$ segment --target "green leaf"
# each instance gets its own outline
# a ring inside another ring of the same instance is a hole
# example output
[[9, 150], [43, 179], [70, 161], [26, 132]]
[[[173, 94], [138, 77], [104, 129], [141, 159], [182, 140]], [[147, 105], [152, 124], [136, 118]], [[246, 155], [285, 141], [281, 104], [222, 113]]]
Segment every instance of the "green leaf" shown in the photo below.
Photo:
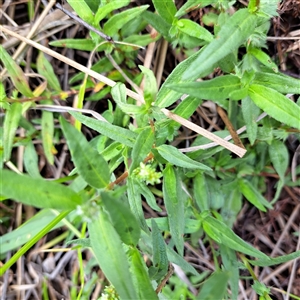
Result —
[[31, 140], [26, 145], [24, 153], [24, 165], [27, 172], [31, 177], [37, 178], [41, 178], [40, 172], [38, 166], [38, 157], [37, 152]]
[[194, 63], [187, 68], [183, 75], [183, 80], [194, 79], [195, 77], [204, 76], [208, 74], [212, 66], [217, 62], [235, 50], [244, 43], [247, 39], [254, 31], [256, 27], [256, 16], [252, 14], [246, 9], [240, 9], [224, 24], [214, 40], [207, 46], [204, 49], [201, 53], [197, 58]]
[[257, 190], [250, 182], [242, 178], [238, 180], [239, 187], [241, 192], [249, 202], [259, 209], [264, 212], [266, 212], [266, 207], [273, 210], [273, 206], [263, 197], [261, 193], [257, 191]]
[[130, 269], [134, 277], [135, 281], [135, 285], [137, 289], [138, 297], [137, 299], [147, 299], [151, 300], [158, 299], [158, 297], [153, 288], [148, 275], [146, 271], [146, 265], [139, 252], [136, 248], [132, 248], [129, 252], [131, 259]]
[[8, 197], [25, 204], [41, 208], [48, 208], [64, 210], [74, 209], [81, 204], [81, 198], [69, 188], [60, 184], [42, 179], [29, 177], [26, 175], [20, 175], [10, 171], [4, 170], [0, 170], [0, 177], [2, 181], [1, 195], [7, 197]]
[[[95, 44], [93, 40], [87, 39], [60, 39], [62, 40], [53, 41], [49, 42], [49, 45], [56, 47], [61, 47], [79, 50], [86, 51], [90, 51], [94, 50], [96, 45]], [[106, 49], [107, 47], [108, 46], [104, 44], [104, 45], [97, 47], [97, 52], [102, 51]]]
[[129, 9], [126, 10], [113, 16], [104, 24], [103, 29], [106, 34], [112, 36], [114, 36], [118, 31], [120, 29], [124, 26], [130, 21], [137, 17], [150, 6], [148, 5], [143, 5], [141, 6]]
[[209, 210], [210, 206], [209, 200], [206, 187], [206, 182], [205, 175], [202, 173], [198, 173], [194, 178], [193, 182], [193, 186], [194, 196], [197, 204], [200, 209], [201, 213], [203, 211]]
[[109, 184], [110, 180], [110, 173], [109, 168], [107, 163], [99, 153], [88, 143], [83, 134], [76, 129], [65, 120], [61, 116], [60, 122], [70, 150], [72, 157], [72, 159], [79, 173], [84, 179], [87, 183], [96, 188], [104, 188]]
[[113, 98], [117, 104], [121, 109], [124, 113], [131, 115], [132, 114], [139, 114], [143, 113], [144, 110], [145, 112], [145, 105], [139, 106], [131, 104], [127, 104], [126, 98], [126, 86], [122, 83], [118, 82], [116, 85], [111, 88], [111, 94]]
[[146, 185], [145, 183], [141, 182], [136, 180], [135, 183], [136, 184], [135, 187], [139, 189], [137, 191], [145, 198], [148, 205], [154, 210], [160, 212], [163, 210], [157, 205], [156, 200], [153, 194], [150, 190]]
[[22, 111], [22, 106], [21, 104], [16, 102], [12, 104], [6, 112], [3, 127], [3, 140], [4, 160], [7, 161], [10, 159], [12, 149], [14, 140], [20, 119], [21, 119]]
[[299, 120], [300, 112], [300, 107], [295, 103], [275, 90], [258, 84], [254, 84], [249, 86], [249, 95], [253, 102], [264, 111], [269, 115], [275, 119], [290, 126], [294, 127], [300, 130], [300, 118]]
[[151, 236], [152, 236], [153, 256], [153, 266], [149, 268], [149, 274], [150, 278], [158, 281], [162, 279], [164, 277], [168, 270], [168, 265], [169, 265], [166, 251], [166, 247], [165, 242], [159, 229], [156, 223], [152, 218], [151, 220], [151, 227], [152, 231]]
[[248, 49], [248, 52], [251, 54], [264, 65], [271, 69], [276, 73], [278, 72], [278, 68], [277, 66], [266, 53], [261, 50], [260, 49], [251, 47], [251, 48]]
[[75, 118], [88, 127], [93, 129], [98, 132], [112, 139], [112, 140], [120, 142], [120, 143], [130, 147], [134, 147], [133, 146], [137, 137], [136, 133], [124, 128], [110, 124], [110, 123], [98, 120], [84, 116], [79, 113], [74, 112], [70, 112], [70, 114], [74, 116]]
[[162, 17], [149, 11], [144, 11], [142, 15], [143, 18], [154, 28], [161, 34], [163, 35], [165, 39], [170, 40], [169, 35], [169, 31], [171, 27], [171, 25], [165, 21]]
[[295, 252], [285, 255], [274, 258], [262, 259], [254, 260], [249, 260], [249, 264], [250, 263], [255, 266], [259, 266], [263, 267], [275, 265], [279, 264], [283, 264], [291, 260], [292, 260], [296, 259], [300, 257], [300, 251], [295, 251]]
[[53, 113], [48, 111], [42, 111], [42, 141], [43, 145], [44, 153], [49, 163], [52, 165], [54, 164], [54, 155], [53, 150], [55, 149], [53, 144], [54, 126]]
[[175, 165], [185, 168], [198, 169], [208, 171], [212, 171], [210, 170], [212, 169], [205, 165], [191, 159], [187, 156], [185, 155], [176, 148], [172, 146], [168, 145], [162, 145], [156, 148], [161, 156], [166, 160], [172, 164]]
[[208, 280], [206, 280], [199, 293], [196, 299], [198, 300], [211, 299], [218, 300], [222, 300], [224, 297], [226, 292], [227, 284], [229, 277], [228, 272], [220, 271], [216, 271], [210, 276]]
[[188, 272], [194, 275], [199, 275], [198, 271], [181, 256], [177, 253], [169, 246], [167, 246], [167, 254], [169, 261], [179, 266], [184, 272]]
[[220, 245], [220, 253], [222, 258], [222, 262], [226, 271], [227, 271], [229, 276], [228, 280], [231, 288], [231, 299], [236, 299], [238, 298], [239, 286], [239, 264], [235, 251], [224, 245]]
[[278, 183], [275, 196], [271, 203], [274, 203], [279, 197], [282, 189], [285, 183], [285, 174], [287, 170], [289, 162], [289, 154], [287, 148], [283, 142], [278, 140], [273, 139], [271, 144], [268, 148], [269, 152], [269, 156], [272, 163], [274, 167], [280, 178], [279, 182]]
[[94, 21], [95, 22], [93, 23], [98, 25], [102, 19], [103, 19], [110, 13], [114, 10], [127, 6], [130, 2], [130, 0], [114, 0], [114, 1], [107, 3], [104, 5], [99, 7], [95, 15]]
[[102, 271], [115, 288], [121, 299], [138, 299], [135, 291], [131, 273], [130, 274], [128, 259], [126, 255], [120, 238], [113, 226], [109, 221], [107, 216], [103, 211], [97, 219], [92, 222], [88, 225], [92, 248]]
[[92, 11], [88, 5], [85, 1], [72, 0], [68, 0], [69, 5], [71, 6], [78, 15], [79, 17], [85, 21], [91, 25], [94, 19], [94, 16]]
[[244, 120], [246, 125], [248, 137], [251, 145], [253, 145], [257, 137], [257, 132], [258, 126], [256, 120], [260, 112], [260, 110], [253, 102], [249, 97], [246, 97], [246, 98], [242, 100], [242, 112]]
[[253, 83], [265, 86], [273, 89], [278, 91], [279, 92], [284, 94], [291, 93], [296, 94], [300, 94], [300, 80], [283, 74], [281, 73], [273, 74], [275, 73], [261, 72], [255, 72], [255, 77], [254, 75]]
[[174, 90], [179, 92], [188, 94], [195, 97], [213, 101], [216, 100], [220, 100], [224, 99], [229, 98], [230, 93], [238, 89], [240, 89], [241, 85], [240, 80], [237, 76], [229, 75], [225, 75], [223, 76], [217, 77], [213, 79], [199, 82], [181, 82], [174, 84], [169, 84], [168, 87]]
[[244, 241], [239, 237], [224, 223], [216, 219], [209, 215], [205, 215], [202, 221], [203, 227], [205, 231], [211, 238], [217, 242], [226, 246], [236, 251], [244, 253], [251, 256], [263, 259], [268, 259], [268, 256], [263, 253], [255, 248]]
[[131, 172], [140, 165], [140, 164], [146, 157], [151, 151], [152, 146], [154, 142], [154, 133], [151, 127], [147, 127], [141, 131], [137, 138], [132, 150], [132, 163], [130, 167], [130, 172]]
[[153, 0], [153, 4], [157, 12], [167, 23], [172, 24], [174, 19], [174, 15], [176, 14], [177, 10], [173, 0], [162, 0], [164, 1], [158, 0]]
[[205, 41], [210, 42], [213, 40], [213, 35], [206, 29], [195, 22], [188, 19], [180, 19], [182, 20], [178, 20], [176, 24], [179, 31], [180, 31], [188, 35]]
[[128, 177], [127, 182], [127, 188], [128, 200], [132, 211], [138, 220], [141, 228], [147, 233], [149, 232], [148, 226], [147, 226], [144, 215], [142, 205], [141, 194], [138, 192], [137, 187], [136, 180], [131, 177]]
[[209, 5], [214, 4], [219, 2], [219, 0], [189, 0], [182, 6], [181, 6], [177, 13], [174, 15], [179, 18], [180, 17], [196, 9], [198, 9]]
[[151, 107], [155, 101], [156, 99], [157, 89], [157, 85], [156, 78], [151, 70], [148, 69], [140, 65], [139, 67], [144, 75], [145, 84], [144, 85], [144, 97], [147, 107]]
[[40, 52], [37, 59], [37, 67], [39, 74], [40, 74], [46, 78], [48, 86], [54, 90], [59, 92], [61, 91], [60, 84], [56, 75], [51, 64], [45, 57], [45, 56], [43, 52]]
[[273, 139], [270, 145], [269, 146], [269, 156], [273, 165], [281, 180], [284, 180], [286, 171], [287, 171], [288, 166], [289, 162], [289, 154], [287, 148], [283, 142], [278, 140]]
[[[56, 216], [55, 212], [51, 209], [42, 209], [34, 215], [34, 216], [17, 228], [0, 236], [0, 255], [1, 257], [9, 251], [14, 250], [25, 244], [41, 231], [47, 224], [51, 223]], [[60, 223], [52, 229], [54, 229], [63, 225]]]
[[183, 197], [181, 197], [181, 186], [179, 180], [176, 175], [174, 168], [170, 165], [167, 165], [163, 173], [163, 188], [164, 202], [167, 210], [169, 226], [173, 241], [176, 246], [177, 250], [180, 255], [183, 255], [183, 246], [184, 240], [183, 242], [184, 228], [184, 210]]
[[140, 237], [140, 228], [138, 222], [128, 206], [124, 203], [119, 200], [113, 197], [108, 193], [102, 192], [101, 194], [101, 198], [103, 202], [104, 206], [108, 212], [113, 225], [115, 229], [119, 235], [123, 243], [134, 246], [137, 244]]
[[15, 88], [23, 95], [27, 97], [32, 97], [34, 96], [28, 85], [27, 79], [22, 70], [19, 66], [5, 50], [0, 44], [0, 54], [1, 60], [3, 63], [12, 81]]

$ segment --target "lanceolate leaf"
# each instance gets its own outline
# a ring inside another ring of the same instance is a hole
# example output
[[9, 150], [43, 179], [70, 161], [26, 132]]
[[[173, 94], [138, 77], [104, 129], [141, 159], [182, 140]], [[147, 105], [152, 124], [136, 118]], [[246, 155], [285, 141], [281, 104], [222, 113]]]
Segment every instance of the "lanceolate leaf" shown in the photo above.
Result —
[[85, 21], [91, 25], [94, 19], [93, 13], [88, 5], [85, 1], [72, 0], [68, 0], [68, 2], [70, 5], [79, 16], [79, 17]]
[[153, 219], [151, 221], [152, 236], [153, 256], [153, 265], [149, 270], [149, 275], [152, 279], [159, 280], [167, 273], [168, 267], [168, 261], [165, 242], [159, 229], [157, 225]]
[[37, 67], [39, 74], [43, 75], [47, 80], [47, 83], [49, 87], [56, 91], [60, 92], [61, 90], [59, 82], [57, 77], [50, 62], [46, 59], [44, 54], [42, 53], [44, 52], [40, 52], [37, 61]]
[[151, 127], [147, 127], [142, 131], [140, 133], [136, 140], [135, 144], [132, 151], [132, 163], [130, 167], [130, 171], [134, 170], [146, 157], [151, 151], [152, 146], [154, 141], [154, 132], [153, 132]]
[[256, 16], [248, 11], [248, 9], [241, 9], [235, 13], [222, 27], [215, 39], [207, 46], [205, 48], [197, 58], [193, 64], [188, 67], [183, 76], [182, 80], [191, 80], [198, 76], [203, 76], [207, 75], [212, 66], [227, 55], [235, 50], [246, 41], [246, 40], [254, 31], [256, 27]]
[[209, 277], [202, 287], [196, 299], [198, 300], [209, 299], [223, 299], [224, 296], [226, 291], [227, 284], [229, 277], [229, 273], [227, 272], [222, 271], [218, 271]]
[[174, 84], [169, 84], [168, 87], [176, 91], [183, 93], [188, 94], [195, 97], [208, 100], [220, 100], [228, 98], [230, 93], [238, 89], [240, 89], [241, 85], [240, 80], [237, 76], [229, 75], [224, 75], [210, 80], [198, 82], [182, 82]]
[[115, 229], [124, 243], [128, 245], [136, 245], [140, 237], [140, 228], [138, 222], [128, 206], [126, 205], [118, 199], [114, 199], [109, 193], [101, 193], [101, 197], [105, 207], [109, 214], [113, 225]]
[[275, 90], [258, 84], [254, 84], [249, 87], [249, 95], [255, 104], [272, 117], [277, 120], [288, 125], [296, 128], [300, 130], [300, 118], [299, 120], [300, 112], [300, 107], [295, 103]]
[[7, 161], [10, 159], [12, 147], [13, 147], [13, 142], [18, 126], [22, 113], [22, 105], [19, 103], [13, 103], [9, 108], [6, 113], [4, 122], [3, 131], [3, 138], [4, 156], [4, 160]]
[[138, 299], [137, 295], [135, 291], [131, 273], [130, 274], [128, 259], [126, 255], [120, 238], [113, 226], [110, 222], [107, 215], [102, 211], [97, 219], [89, 224], [89, 231], [92, 248], [102, 270], [107, 278], [115, 288], [121, 299]]
[[288, 261], [296, 259], [300, 257], [300, 251], [296, 251], [287, 255], [280, 256], [275, 258], [269, 258], [269, 257], [264, 259], [252, 260], [249, 261], [252, 265], [257, 266], [262, 266], [262, 267], [275, 265], [280, 264], [282, 264]]
[[54, 148], [53, 141], [54, 127], [53, 116], [53, 112], [43, 111], [42, 114], [42, 137], [44, 152], [47, 159], [50, 164], [53, 165], [54, 161], [54, 157], [53, 152]]
[[81, 204], [81, 198], [73, 191], [69, 188], [60, 184], [42, 179], [36, 178], [31, 178], [26, 175], [20, 175], [10, 171], [4, 170], [0, 170], [0, 176], [2, 185], [1, 188], [1, 195], [15, 200], [25, 204], [41, 208], [49, 208], [65, 210], [74, 209]]
[[280, 178], [280, 179], [277, 185], [277, 188], [275, 196], [271, 203], [274, 203], [279, 198], [280, 194], [285, 182], [285, 173], [288, 167], [289, 159], [289, 154], [287, 149], [285, 145], [282, 141], [276, 140], [274, 139], [269, 147], [269, 156], [274, 167]]
[[254, 104], [252, 100], [248, 97], [247, 97], [242, 100], [242, 112], [244, 120], [246, 124], [247, 131], [249, 140], [251, 144], [252, 145], [253, 145], [256, 139], [257, 135], [257, 130], [258, 126], [256, 120], [260, 112], [260, 111], [259, 107]]
[[211, 33], [206, 29], [195, 22], [188, 19], [181, 19], [176, 23], [178, 30], [190, 36], [200, 39], [210, 42], [213, 40], [213, 37]]
[[112, 36], [116, 34], [118, 31], [120, 29], [128, 23], [128, 22], [137, 17], [150, 6], [148, 5], [144, 5], [142, 6], [141, 6], [129, 9], [126, 10], [111, 17], [105, 24], [103, 28], [104, 32], [108, 35]]
[[211, 4], [217, 3], [220, 0], [188, 0], [178, 11], [175, 16], [178, 17], [180, 17], [184, 15], [193, 10], [210, 5]]
[[149, 230], [145, 220], [144, 213], [143, 214], [141, 195], [138, 191], [138, 188], [136, 188], [137, 185], [132, 177], [127, 178], [127, 188], [128, 200], [132, 211], [138, 220], [141, 228], [148, 234]]
[[138, 295], [139, 295], [138, 299], [146, 299], [153, 300], [158, 299], [158, 297], [155, 292], [153, 288], [149, 279], [149, 277], [146, 271], [146, 265], [139, 252], [136, 248], [132, 248], [134, 249], [130, 249], [129, 254], [130, 252], [131, 262], [130, 269], [132, 273], [135, 278], [136, 287]]
[[99, 23], [102, 19], [106, 17], [106, 15], [113, 11], [125, 6], [127, 6], [130, 2], [130, 0], [114, 0], [114, 1], [107, 3], [104, 5], [99, 7], [95, 15], [94, 25], [95, 24], [99, 24]]
[[4, 65], [7, 69], [9, 75], [16, 89], [23, 95], [27, 97], [33, 97], [33, 94], [29, 87], [27, 80], [22, 70], [12, 58], [0, 44], [0, 56], [2, 61]]
[[67, 140], [68, 145], [74, 162], [77, 168], [79, 173], [84, 179], [88, 183], [92, 186], [96, 188], [104, 188], [109, 184], [110, 180], [110, 173], [109, 168], [107, 162], [103, 158], [88, 142], [85, 138], [84, 135], [67, 122], [65, 119], [61, 118], [60, 120], [64, 134]]
[[155, 8], [158, 13], [167, 23], [172, 24], [173, 20], [177, 10], [173, 0], [163, 0], [165, 1], [157, 0], [153, 0], [153, 4]]
[[239, 237], [224, 223], [212, 217], [213, 216], [206, 215], [203, 220], [203, 227], [206, 233], [219, 243], [223, 244], [232, 249], [249, 255], [255, 257], [263, 259], [268, 259], [268, 256], [253, 247], [247, 243]]
[[136, 137], [137, 139], [137, 134], [127, 129], [116, 126], [109, 123], [98, 120], [93, 119], [82, 115], [79, 113], [71, 112], [69, 113], [75, 117], [75, 118], [88, 127], [93, 129], [102, 134], [129, 147], [133, 147]]
[[266, 212], [266, 207], [270, 209], [272, 209], [273, 208], [271, 204], [260, 194], [250, 182], [246, 180], [241, 178], [238, 182], [240, 189], [241, 193], [244, 195], [247, 200], [255, 206], [262, 211]]
[[169, 162], [177, 166], [178, 166], [186, 168], [197, 169], [209, 171], [212, 169], [205, 165], [191, 159], [187, 156], [182, 153], [176, 148], [172, 146], [168, 145], [162, 145], [156, 148], [161, 156]]
[[184, 223], [184, 210], [183, 199], [180, 194], [181, 194], [181, 187], [177, 177], [174, 169], [172, 165], [167, 165], [164, 171], [163, 186], [163, 191], [164, 201], [166, 208], [168, 216], [170, 231], [178, 252], [181, 255], [183, 255], [183, 245]]
[[289, 76], [287, 76], [281, 73], [273, 74], [275, 73], [261, 72], [256, 72], [253, 81], [253, 83], [265, 86], [273, 89], [276, 90], [281, 93], [285, 94], [289, 93], [300, 94], [300, 80]]

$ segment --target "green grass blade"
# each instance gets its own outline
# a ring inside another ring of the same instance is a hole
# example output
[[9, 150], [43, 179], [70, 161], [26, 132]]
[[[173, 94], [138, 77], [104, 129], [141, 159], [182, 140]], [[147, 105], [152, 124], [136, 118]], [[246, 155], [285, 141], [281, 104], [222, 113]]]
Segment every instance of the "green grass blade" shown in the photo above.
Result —
[[15, 137], [19, 122], [21, 118], [22, 112], [22, 105], [19, 103], [13, 103], [9, 108], [6, 113], [4, 122], [3, 131], [3, 140], [4, 160], [7, 161], [10, 159], [13, 143]]
[[33, 94], [29, 87], [26, 76], [24, 74], [22, 70], [19, 66], [5, 50], [0, 44], [0, 56], [3, 63], [6, 68], [11, 79], [16, 89], [23, 95], [27, 97], [33, 97]]
[[6, 270], [10, 267], [22, 256], [37, 242], [54, 227], [71, 212], [69, 211], [65, 211], [63, 212], [62, 212], [54, 219], [49, 223], [37, 234], [21, 248], [18, 252], [13, 255], [8, 262], [3, 265], [0, 269], [0, 276], [2, 276]]

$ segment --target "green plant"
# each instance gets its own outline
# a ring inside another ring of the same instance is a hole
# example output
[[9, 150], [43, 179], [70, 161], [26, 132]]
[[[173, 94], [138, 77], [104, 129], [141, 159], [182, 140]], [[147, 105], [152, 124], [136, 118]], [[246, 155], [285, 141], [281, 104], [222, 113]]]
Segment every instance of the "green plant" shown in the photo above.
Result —
[[[275, 15], [278, 1], [250, 1], [248, 7], [239, 9], [231, 16], [226, 10], [236, 1], [188, 1], [177, 11], [173, 1], [152, 0], [157, 14], [148, 11], [146, 6], [126, 9], [118, 13], [114, 11], [127, 5], [130, 1], [101, 1], [95, 6], [92, 1], [67, 1], [79, 16], [89, 24], [112, 38], [115, 44], [90, 31], [91, 40], [70, 39], [51, 42], [52, 46], [60, 46], [94, 52], [103, 50], [107, 56], [89, 68], [80, 67], [81, 73], [75, 75], [69, 83], [81, 82], [77, 88], [79, 101], [76, 110], [66, 109], [76, 121], [74, 127], [63, 117], [53, 112], [61, 112], [63, 108], [52, 105], [56, 96], [66, 97], [50, 64], [41, 51], [36, 64], [37, 71], [45, 80], [36, 90], [32, 91], [22, 70], [4, 49], [0, 48], [3, 63], [15, 88], [9, 98], [1, 82], [1, 104], [6, 111], [3, 129], [3, 149], [0, 162], [14, 170], [11, 155], [12, 149], [20, 145], [26, 146], [24, 163], [28, 176], [1, 168], [2, 185], [1, 190], [2, 200], [11, 199], [42, 209], [38, 214], [21, 227], [2, 237], [1, 255], [24, 244], [9, 261], [1, 267], [1, 275], [40, 238], [53, 229], [61, 225], [64, 218], [70, 230], [78, 239], [73, 241], [78, 249], [88, 248], [92, 250], [102, 271], [113, 286], [111, 299], [158, 299], [160, 291], [171, 274], [170, 266], [175, 263], [185, 272], [198, 277], [198, 271], [183, 259], [185, 238], [188, 234], [193, 238], [203, 237], [211, 245], [215, 271], [207, 276], [196, 299], [238, 299], [239, 268], [247, 268], [255, 283], [252, 287], [262, 299], [269, 299], [269, 289], [255, 277], [251, 266], [268, 266], [282, 263], [300, 257], [300, 251], [273, 258], [258, 250], [235, 234], [231, 228], [241, 208], [243, 196], [262, 213], [272, 209], [284, 185], [294, 184], [286, 174], [289, 160], [288, 150], [283, 142], [290, 134], [291, 127], [295, 128], [293, 134], [299, 140], [300, 120], [300, 105], [284, 96], [289, 93], [300, 94], [300, 81], [278, 72], [276, 64], [261, 49], [265, 44], [271, 17]], [[140, 67], [141, 73], [136, 76], [120, 68], [114, 72], [114, 64], [125, 62], [129, 69], [135, 67], [137, 46], [145, 46], [161, 36], [171, 43], [188, 51], [196, 46], [201, 48], [177, 66], [158, 90], [154, 73], [145, 67]], [[246, 125], [247, 129], [240, 137], [246, 143], [246, 150], [225, 140], [227, 129], [213, 135], [187, 120], [203, 100], [211, 100], [224, 109], [236, 128]], [[51, 181], [42, 178], [37, 167], [37, 156], [31, 141], [38, 135], [42, 138], [45, 155], [50, 164], [54, 163], [55, 141], [58, 137], [65, 137], [75, 168], [69, 176]], [[219, 14], [215, 17], [214, 34], [190, 20], [181, 18], [186, 11], [214, 4]], [[81, 114], [84, 100], [98, 100], [111, 93], [116, 106], [108, 102], [108, 109], [94, 119]], [[269, 203], [262, 195], [264, 183], [259, 176], [271, 163], [279, 178], [274, 199]], [[170, 144], [175, 138], [180, 124], [206, 136], [198, 136], [193, 143], [193, 149], [178, 149]], [[22, 97], [33, 99], [43, 97], [42, 105], [36, 108], [44, 109], [38, 122], [42, 124], [41, 133], [22, 115], [33, 106]], [[109, 73], [104, 82], [109, 85], [89, 98], [84, 99], [84, 91], [98, 86], [86, 75], [96, 76], [99, 71]], [[167, 217], [146, 219], [142, 207], [142, 196], [153, 211], [162, 211], [156, 200], [156, 196], [163, 199]], [[123, 74], [133, 84], [139, 84], [144, 76], [145, 83], [143, 93], [136, 87], [136, 92], [128, 91]], [[81, 123], [100, 134], [90, 141], [80, 132]], [[149, 22], [159, 33], [154, 39], [151, 35], [139, 35]], [[194, 80], [208, 76], [218, 66], [225, 75], [199, 82]], [[189, 94], [171, 113], [168, 109], [184, 94]], [[26, 130], [25, 138], [18, 139], [15, 132], [19, 126]], [[210, 139], [218, 144], [214, 147], [204, 148]], [[117, 169], [124, 166], [125, 171], [117, 178]], [[24, 39], [28, 43], [43, 51], [43, 47]], [[240, 60], [237, 51], [242, 48], [245, 53]], [[54, 120], [59, 120], [60, 130], [54, 128]], [[26, 240], [25, 233], [30, 231], [34, 237]], [[230, 151], [238, 154], [242, 158], [232, 158]], [[79, 300], [84, 291], [82, 287], [76, 296]], [[150, 267], [146, 265], [143, 255], [151, 263]], [[261, 115], [260, 127], [255, 120]], [[2, 26], [2, 31], [14, 35]], [[14, 236], [23, 236], [17, 242]], [[86, 225], [89, 235], [86, 239]], [[131, 117], [136, 125], [130, 123]]]

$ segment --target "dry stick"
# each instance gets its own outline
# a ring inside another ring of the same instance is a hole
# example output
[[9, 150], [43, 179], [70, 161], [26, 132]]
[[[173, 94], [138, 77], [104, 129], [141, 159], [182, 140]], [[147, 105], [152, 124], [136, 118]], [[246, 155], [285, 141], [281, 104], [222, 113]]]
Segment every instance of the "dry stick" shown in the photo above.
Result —
[[169, 279], [172, 275], [174, 271], [174, 266], [173, 268], [172, 264], [169, 264], [169, 268], [168, 272], [161, 282], [158, 286], [156, 290], [155, 289], [156, 294], [159, 294], [163, 288], [166, 284]]
[[245, 148], [242, 142], [232, 124], [224, 110], [219, 106], [217, 106], [217, 111], [223, 121], [228, 129], [233, 139], [235, 145], [236, 145], [240, 147], [245, 149]]
[[238, 155], [239, 157], [243, 157], [246, 152], [246, 150], [242, 148], [232, 144], [228, 142], [208, 131], [207, 131], [201, 127], [183, 118], [171, 112], [166, 109], [161, 109], [162, 112], [169, 118], [174, 120], [188, 128], [211, 140], [228, 149], [232, 152]]
[[[54, 4], [55, 4], [55, 0], [51, 0], [40, 16], [38, 20], [36, 21], [31, 29], [27, 35], [27, 39], [29, 40], [34, 34], [48, 13], [51, 9]], [[18, 48], [15, 52], [12, 57], [14, 60], [19, 56], [26, 46], [27, 43], [24, 39], [21, 44], [20, 44]], [[0, 75], [0, 77], [3, 77], [6, 72], [6, 69], [3, 69]]]
[[114, 43], [113, 38], [109, 36], [98, 30], [84, 21], [83, 20], [72, 13], [64, 8], [61, 4], [57, 3], [56, 2], [55, 7], [59, 9], [71, 18], [73, 19], [85, 27], [89, 30], [94, 32], [107, 41], [111, 43]]
[[[78, 63], [71, 60], [59, 54], [54, 51], [35, 42], [23, 37], [16, 33], [0, 25], [0, 30], [10, 35], [15, 37], [28, 44], [61, 61], [66, 63], [75, 68], [99, 80], [112, 87], [117, 83], [98, 73], [83, 66]], [[198, 133], [224, 147], [236, 154], [240, 157], [243, 157], [246, 152], [246, 150], [232, 144], [226, 141], [210, 132], [175, 114], [171, 112], [164, 108], [160, 110], [168, 117], [176, 121], [184, 126]], [[126, 88], [126, 94], [136, 100], [144, 103], [143, 97], [132, 91]]]

